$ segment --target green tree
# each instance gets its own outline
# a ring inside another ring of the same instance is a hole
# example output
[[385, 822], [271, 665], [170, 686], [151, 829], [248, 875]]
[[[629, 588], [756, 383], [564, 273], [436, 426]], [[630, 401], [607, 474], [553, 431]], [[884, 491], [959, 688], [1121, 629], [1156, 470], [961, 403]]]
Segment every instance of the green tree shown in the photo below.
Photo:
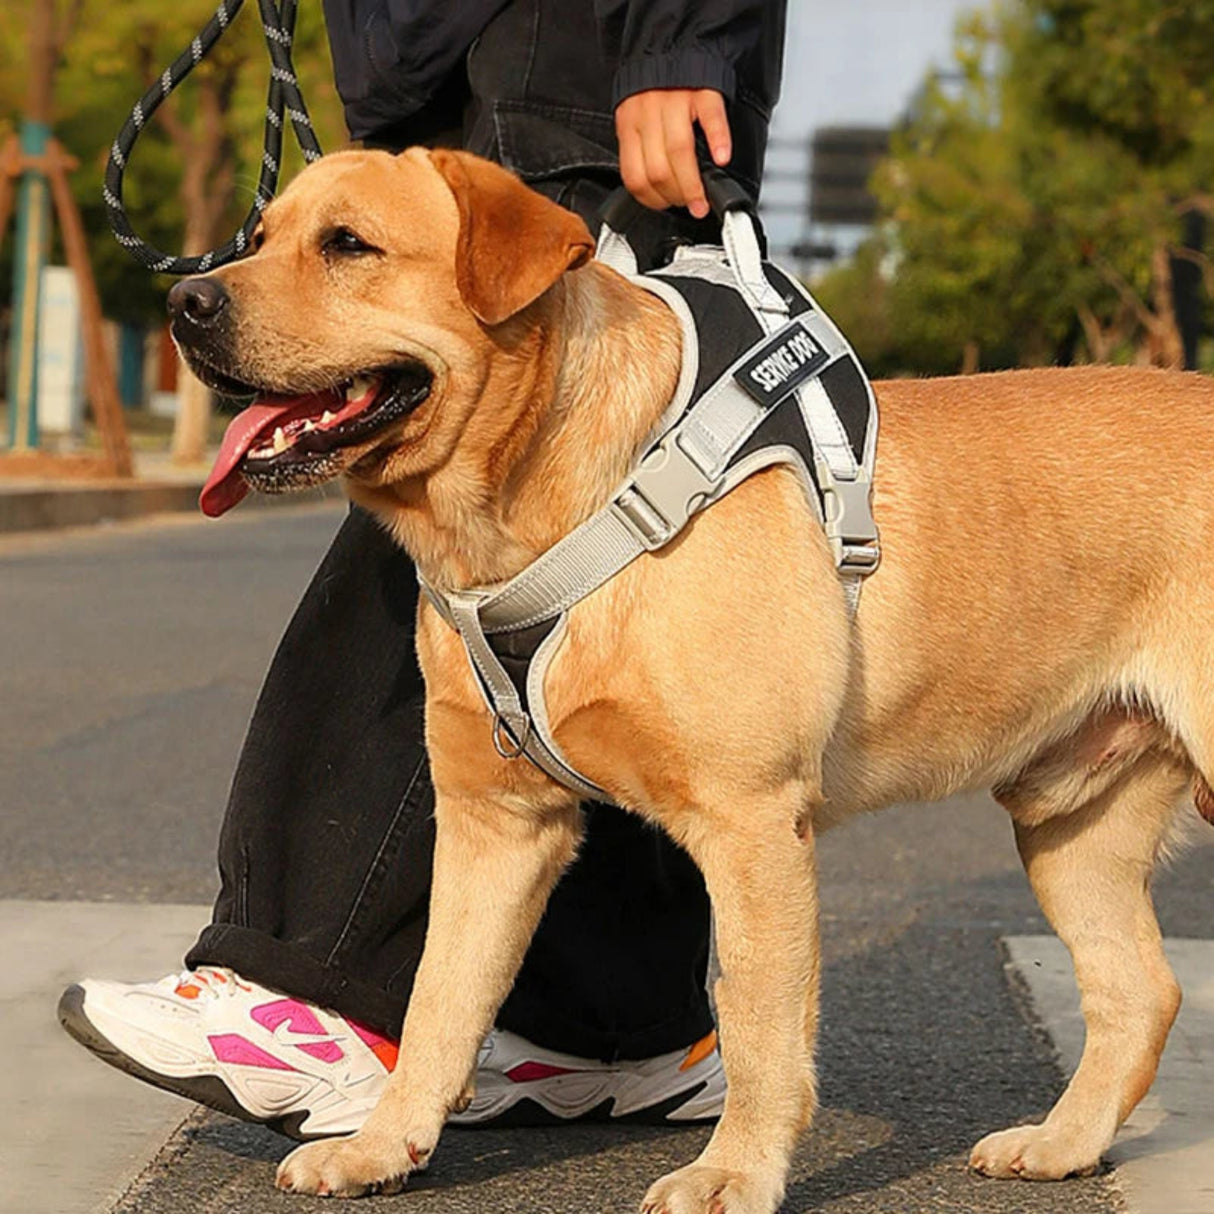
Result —
[[[255, 0], [246, 0], [245, 8], [206, 59], [162, 108], [137, 143], [125, 184], [125, 201], [137, 230], [157, 247], [196, 253], [222, 242], [236, 227], [251, 203], [259, 172], [269, 63]], [[100, 292], [107, 315], [129, 321], [151, 321], [163, 316], [163, 295], [172, 281], [152, 276], [119, 247], [110, 234], [101, 197], [101, 180], [111, 141], [136, 100], [214, 14], [213, 0], [181, 0], [169, 7], [156, 0], [126, 0], [121, 4], [92, 0], [58, 0], [60, 60], [56, 81], [56, 134], [81, 163], [72, 185], [84, 216]], [[294, 55], [297, 72], [323, 147], [338, 146], [344, 136], [319, 5], [303, 4], [300, 10]], [[0, 124], [14, 122], [24, 90], [24, 28], [15, 21], [0, 31]], [[187, 389], [173, 446], [181, 459], [201, 457], [210, 396]], [[283, 181], [301, 166], [302, 160], [288, 135]]]
[[872, 275], [884, 268], [885, 331], [898, 336], [878, 357], [903, 357], [911, 370], [1048, 362], [1081, 334], [1089, 358], [1103, 360], [1128, 355], [1162, 365], [1178, 365], [1183, 354], [1172, 301], [1172, 257], [1202, 257], [1179, 248], [1182, 218], [1190, 210], [1212, 211], [1209, 184], [1214, 166], [1214, 0], [1010, 0], [961, 21], [955, 46], [959, 80], [930, 79], [874, 182], [887, 220], [876, 240], [882, 255], [867, 258], [868, 283], [860, 285], [855, 269], [828, 276], [821, 292], [848, 300], [857, 290], [873, 291]]

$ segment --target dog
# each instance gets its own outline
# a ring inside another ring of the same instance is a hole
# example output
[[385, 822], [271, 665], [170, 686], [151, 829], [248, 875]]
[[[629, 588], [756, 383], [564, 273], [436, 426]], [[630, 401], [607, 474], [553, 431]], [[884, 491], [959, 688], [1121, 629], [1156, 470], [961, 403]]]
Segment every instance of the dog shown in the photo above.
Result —
[[[1044, 1123], [993, 1132], [973, 1148], [971, 1167], [989, 1176], [1057, 1179], [1095, 1169], [1118, 1127], [1150, 1086], [1181, 996], [1164, 956], [1147, 886], [1174, 824], [1196, 807], [1214, 821], [1214, 498], [1214, 385], [1192, 374], [1086, 367], [876, 384], [883, 420], [874, 501], [884, 556], [851, 621], [826, 538], [789, 469], [757, 473], [697, 518], [668, 548], [643, 556], [572, 610], [567, 635], [547, 677], [551, 728], [568, 759], [624, 807], [663, 827], [701, 867], [712, 900], [722, 974], [715, 991], [729, 1095], [703, 1154], [648, 1189], [646, 1214], [771, 1214], [781, 1202], [790, 1155], [814, 1113], [819, 970], [814, 838], [853, 813], [989, 786], [1011, 815], [1022, 861], [1044, 912], [1073, 955], [1088, 1032], [1081, 1065]], [[439, 588], [505, 581], [610, 499], [672, 395], [680, 367], [680, 326], [662, 302], [596, 260], [584, 223], [496, 166], [459, 151], [333, 154], [305, 170], [267, 210], [247, 258], [172, 288], [172, 332], [195, 373], [221, 392], [259, 398], [233, 425], [202, 502], [215, 515], [251, 488], [276, 493], [342, 476], [353, 500], [373, 513]], [[437, 818], [431, 922], [394, 1072], [378, 1107], [358, 1134], [300, 1146], [279, 1166], [279, 1188], [344, 1197], [396, 1190], [431, 1158], [447, 1114], [468, 1102], [478, 1047], [511, 984], [550, 891], [579, 846], [578, 798], [527, 763], [504, 759], [491, 744], [490, 720], [459, 637], [424, 600], [417, 620]]]

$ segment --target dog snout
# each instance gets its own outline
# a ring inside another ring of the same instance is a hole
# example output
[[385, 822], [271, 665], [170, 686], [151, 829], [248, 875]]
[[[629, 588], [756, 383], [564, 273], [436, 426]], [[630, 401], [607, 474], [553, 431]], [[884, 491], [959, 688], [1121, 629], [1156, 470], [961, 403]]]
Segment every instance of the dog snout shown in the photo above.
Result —
[[213, 324], [229, 303], [230, 297], [221, 282], [212, 277], [192, 277], [179, 282], [172, 287], [167, 296], [167, 307], [170, 318], [174, 321], [185, 320], [201, 325]]

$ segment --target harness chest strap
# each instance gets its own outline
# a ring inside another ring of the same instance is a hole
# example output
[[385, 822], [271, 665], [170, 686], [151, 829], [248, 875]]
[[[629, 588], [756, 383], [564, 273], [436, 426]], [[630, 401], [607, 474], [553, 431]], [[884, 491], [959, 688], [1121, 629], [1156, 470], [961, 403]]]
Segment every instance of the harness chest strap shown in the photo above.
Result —
[[[447, 593], [420, 581], [428, 600], [459, 633], [493, 718], [493, 743], [505, 758], [525, 755], [542, 770], [583, 797], [609, 800], [606, 793], [567, 764], [548, 726], [543, 689], [544, 674], [564, 634], [568, 610], [642, 554], [667, 545], [696, 514], [762, 468], [783, 462], [796, 470], [831, 543], [850, 612], [855, 612], [861, 582], [878, 564], [877, 534], [869, 503], [876, 434], [875, 405], [865, 379], [869, 410], [861, 458], [857, 456], [820, 377], [830, 366], [848, 358], [859, 367], [848, 344], [819, 309], [811, 308], [790, 319], [788, 304], [773, 290], [756, 306], [755, 292], [745, 290], [752, 315], [768, 337], [747, 347], [647, 451], [608, 504], [501, 587]], [[812, 447], [812, 455], [780, 442], [738, 456], [769, 416], [785, 401], [795, 405]], [[547, 622], [548, 630], [519, 679], [511, 677], [492, 641]], [[717, 250], [680, 251], [668, 274], [695, 272], [699, 277], [738, 291], [738, 281]], [[697, 329], [679, 292], [658, 273], [633, 280], [669, 301], [685, 327], [685, 343], [698, 341]], [[773, 385], [766, 394], [747, 383], [747, 370]], [[685, 383], [671, 408], [684, 410]]]

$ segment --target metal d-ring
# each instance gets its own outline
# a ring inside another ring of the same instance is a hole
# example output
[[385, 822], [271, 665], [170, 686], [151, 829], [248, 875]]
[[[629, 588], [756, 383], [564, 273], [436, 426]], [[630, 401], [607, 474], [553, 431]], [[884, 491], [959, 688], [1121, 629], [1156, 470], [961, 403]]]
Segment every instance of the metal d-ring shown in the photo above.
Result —
[[503, 735], [510, 737], [509, 728], [500, 712], [494, 713], [491, 735], [494, 747], [499, 756], [507, 760], [514, 760], [520, 757], [525, 753], [531, 734], [531, 720], [528, 714], [523, 714], [523, 731], [521, 741], [514, 743], [514, 749], [507, 747], [502, 740]]

